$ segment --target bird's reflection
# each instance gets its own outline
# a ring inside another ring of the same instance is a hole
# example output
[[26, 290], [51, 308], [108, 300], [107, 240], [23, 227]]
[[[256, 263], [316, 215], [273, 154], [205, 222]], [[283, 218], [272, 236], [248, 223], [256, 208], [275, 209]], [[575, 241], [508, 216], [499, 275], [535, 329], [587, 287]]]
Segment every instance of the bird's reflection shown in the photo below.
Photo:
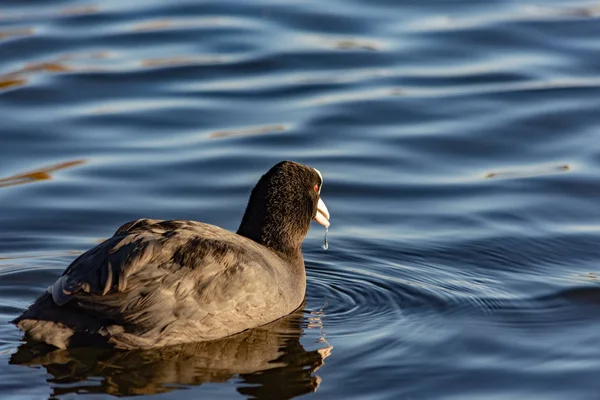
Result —
[[42, 365], [52, 377], [48, 379], [52, 390], [51, 397], [72, 393], [102, 393], [120, 396], [125, 395], [145, 395], [170, 391], [182, 386], [197, 385], [209, 382], [224, 382], [234, 377], [241, 378], [237, 388], [240, 393], [253, 398], [290, 398], [315, 391], [322, 380], [314, 374], [331, 352], [332, 346], [312, 351], [306, 351], [300, 342], [304, 305], [298, 311], [268, 325], [217, 341], [198, 343], [141, 351], [122, 351], [109, 348], [99, 348], [83, 347], [63, 350], [37, 343], [24, 343], [11, 358], [10, 363], [32, 366]]

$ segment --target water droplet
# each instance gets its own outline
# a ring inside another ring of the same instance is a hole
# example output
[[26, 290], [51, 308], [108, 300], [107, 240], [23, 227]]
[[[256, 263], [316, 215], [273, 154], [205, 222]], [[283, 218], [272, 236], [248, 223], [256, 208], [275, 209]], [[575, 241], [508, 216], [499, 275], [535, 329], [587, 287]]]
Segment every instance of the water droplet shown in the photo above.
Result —
[[329, 249], [328, 248], [328, 242], [327, 238], [328, 232], [328, 227], [326, 227], [326, 230], [324, 238], [324, 243], [322, 247], [325, 250]]

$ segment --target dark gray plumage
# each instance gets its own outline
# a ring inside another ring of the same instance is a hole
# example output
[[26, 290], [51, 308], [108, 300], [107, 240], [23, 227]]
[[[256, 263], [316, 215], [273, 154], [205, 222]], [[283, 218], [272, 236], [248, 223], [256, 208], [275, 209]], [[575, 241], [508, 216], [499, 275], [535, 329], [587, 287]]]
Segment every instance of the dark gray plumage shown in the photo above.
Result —
[[103, 340], [121, 349], [150, 348], [197, 341], [214, 340], [266, 324], [292, 312], [301, 305], [305, 295], [306, 281], [301, 244], [314, 217], [322, 223], [329, 215], [320, 198], [322, 176], [315, 169], [287, 160], [276, 165], [261, 178], [253, 190], [237, 234], [205, 223], [178, 220], [168, 221], [142, 219], [122, 225], [112, 237], [78, 257], [48, 291], [14, 321], [30, 338], [64, 348]]

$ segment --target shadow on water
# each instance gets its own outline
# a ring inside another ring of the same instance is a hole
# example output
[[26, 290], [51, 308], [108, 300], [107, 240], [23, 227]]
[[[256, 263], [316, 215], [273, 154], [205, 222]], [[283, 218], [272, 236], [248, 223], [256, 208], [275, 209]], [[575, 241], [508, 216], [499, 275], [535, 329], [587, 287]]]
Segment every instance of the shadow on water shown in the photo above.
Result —
[[268, 325], [217, 341], [197, 343], [140, 351], [123, 351], [110, 348], [83, 347], [64, 350], [38, 343], [28, 342], [21, 345], [16, 353], [11, 356], [10, 363], [32, 367], [43, 366], [51, 376], [47, 381], [52, 389], [50, 398], [71, 393], [91, 393], [121, 396], [144, 395], [162, 393], [182, 388], [186, 385], [198, 385], [211, 382], [224, 382], [234, 378], [240, 379], [236, 384], [238, 392], [252, 398], [290, 398], [316, 391], [321, 381], [320, 377], [314, 374], [322, 365], [331, 352], [331, 346], [308, 352], [299, 341], [303, 331], [301, 325], [304, 309], [303, 305], [298, 311]]

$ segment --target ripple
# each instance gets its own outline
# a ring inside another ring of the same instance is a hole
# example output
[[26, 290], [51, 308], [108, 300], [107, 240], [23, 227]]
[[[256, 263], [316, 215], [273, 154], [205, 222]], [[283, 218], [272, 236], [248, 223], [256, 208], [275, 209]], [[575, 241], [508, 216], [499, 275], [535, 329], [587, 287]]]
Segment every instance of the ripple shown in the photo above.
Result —
[[194, 18], [189, 17], [185, 18], [183, 17], [158, 19], [136, 23], [131, 29], [135, 31], [143, 32], [148, 31], [158, 31], [170, 29], [210, 28], [219, 27], [217, 28], [248, 27], [254, 26], [254, 22], [240, 18], [235, 18], [220, 16], [218, 17]]
[[377, 51], [385, 50], [384, 49], [390, 46], [381, 40], [352, 37], [337, 37], [321, 35], [310, 35], [306, 36], [302, 36], [297, 40], [315, 46], [338, 50], [354, 50]]
[[54, 7], [40, 7], [33, 12], [30, 8], [27, 12], [15, 11], [3, 11], [0, 15], [0, 22], [25, 21], [37, 20], [59, 16], [66, 16], [66, 17], [95, 14], [100, 12], [100, 10], [97, 6], [89, 5], [79, 5], [81, 6]]
[[16, 37], [29, 36], [34, 34], [34, 29], [32, 28], [14, 28], [16, 29], [0, 30], [0, 41], [4, 39]]
[[4, 89], [6, 89], [17, 86], [22, 86], [27, 84], [28, 80], [23, 78], [19, 79], [14, 79], [0, 78], [0, 91]]
[[148, 59], [140, 61], [142, 66], [154, 68], [157, 67], [176, 66], [187, 65], [200, 65], [221, 64], [227, 62], [227, 58], [219, 55], [203, 55], [201, 56], [173, 56], [162, 58]]
[[[286, 398], [315, 391], [324, 398], [596, 398], [600, 355], [596, 335], [600, 249], [600, 151], [598, 145], [598, 1], [529, 4], [503, 1], [400, 2], [392, 0], [208, 2], [154, 0], [150, 2], [11, 2], [0, 5], [0, 203], [0, 365], [0, 391], [6, 397], [76, 396], [87, 390], [101, 395], [173, 390], [173, 381], [196, 397], [219, 398], [237, 392], [244, 396]], [[9, 354], [18, 352], [20, 332], [8, 323], [56, 278], [70, 261], [126, 221], [142, 217], [195, 219], [236, 230], [255, 179], [280, 159], [294, 159], [316, 167], [326, 176], [323, 196], [332, 214], [328, 252], [322, 252], [323, 230], [311, 229], [303, 246], [307, 269], [307, 310], [286, 359], [274, 356], [290, 342], [271, 341], [255, 358], [265, 361], [259, 371], [236, 368], [244, 364], [234, 353], [229, 375], [202, 365], [200, 351], [181, 357], [168, 353], [134, 357], [107, 356], [99, 364], [92, 353], [56, 353], [42, 361], [38, 370], [8, 364]]]
[[[407, 323], [415, 318], [420, 319], [433, 313], [464, 312], [466, 302], [456, 299], [455, 293], [450, 291], [437, 281], [420, 281], [416, 279], [405, 279], [392, 276], [388, 273], [379, 273], [359, 267], [344, 267], [339, 264], [335, 265], [310, 262], [307, 265], [308, 284], [308, 303], [322, 310], [324, 323], [331, 329], [335, 329], [338, 335], [356, 335], [360, 332], [368, 332], [372, 334], [389, 329], [390, 325], [403, 321]], [[377, 261], [370, 259], [371, 266]]]
[[595, 18], [600, 14], [600, 6], [592, 4], [588, 6], [574, 6], [562, 7], [542, 6], [530, 4], [525, 5], [518, 4], [511, 7], [510, 5], [505, 9], [495, 13], [487, 13], [480, 12], [465, 16], [441, 15], [428, 16], [428, 17], [415, 19], [406, 25], [405, 29], [415, 32], [440, 31], [461, 30], [470, 30], [479, 27], [487, 27], [507, 22], [511, 22], [518, 21], [522, 22], [533, 21], [562, 21], [568, 19]]
[[492, 172], [486, 173], [485, 178], [492, 179], [511, 179], [528, 177], [560, 173], [570, 171], [571, 167], [568, 165], [562, 165], [558, 166], [537, 167], [527, 168], [515, 168], [510, 171], [504, 171]]
[[264, 134], [279, 132], [283, 132], [287, 130], [285, 125], [278, 124], [276, 125], [268, 125], [256, 127], [241, 128], [239, 129], [223, 131], [212, 132], [209, 136], [212, 138], [220, 138], [251, 135]]
[[43, 168], [10, 176], [5, 178], [0, 178], [0, 188], [36, 182], [37, 181], [53, 179], [52, 173], [60, 170], [84, 164], [87, 160], [77, 160], [60, 163]]

